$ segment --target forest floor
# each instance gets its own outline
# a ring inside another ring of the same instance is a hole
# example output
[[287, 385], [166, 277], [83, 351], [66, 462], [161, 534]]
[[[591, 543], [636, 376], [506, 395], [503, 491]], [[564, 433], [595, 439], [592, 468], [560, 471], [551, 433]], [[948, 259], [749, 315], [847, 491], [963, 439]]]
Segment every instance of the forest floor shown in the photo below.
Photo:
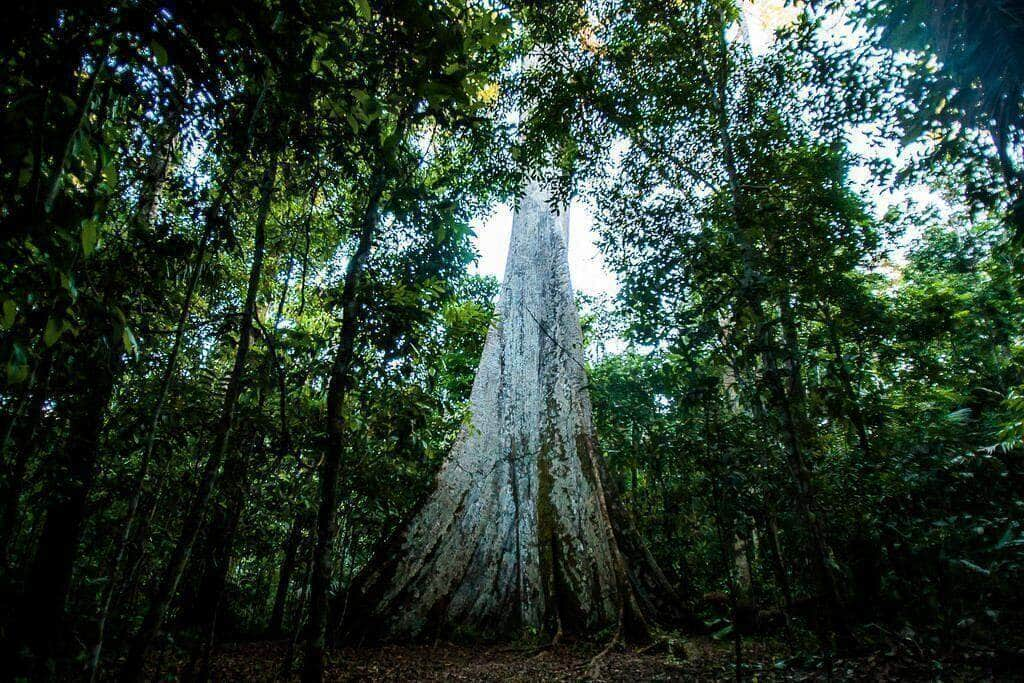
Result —
[[[599, 644], [573, 643], [542, 650], [493, 645], [469, 646], [443, 642], [432, 645], [391, 645], [335, 648], [330, 654], [326, 679], [332, 681], [521, 681], [622, 681], [735, 680], [733, 642], [702, 637], [673, 640], [654, 649], [619, 647], [603, 653]], [[894, 643], [867, 655], [833, 660], [831, 677], [826, 674], [827, 664], [815, 656], [785, 657], [785, 647], [770, 641], [751, 640], [743, 643], [743, 678], [747, 680], [945, 680], [1021, 680], [1022, 671], [986, 650], [970, 650], [938, 656]], [[284, 675], [282, 665], [288, 649], [287, 642], [261, 642], [224, 644], [214, 658], [212, 672], [214, 681], [264, 681], [295, 680], [298, 675]], [[168, 669], [158, 680], [177, 680], [175, 663], [163, 660]]]

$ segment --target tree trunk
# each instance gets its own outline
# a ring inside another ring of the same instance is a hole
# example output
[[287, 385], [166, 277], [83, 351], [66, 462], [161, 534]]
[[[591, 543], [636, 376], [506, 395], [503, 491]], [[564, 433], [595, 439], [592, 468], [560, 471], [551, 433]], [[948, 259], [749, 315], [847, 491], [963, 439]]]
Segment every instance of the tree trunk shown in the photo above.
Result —
[[293, 626], [288, 641], [288, 645], [282, 665], [281, 678], [291, 679], [294, 669], [295, 652], [304, 624], [304, 615], [309, 597], [315, 547], [315, 539], [311, 538], [309, 543], [300, 543], [300, 556], [303, 556], [302, 563], [304, 569], [299, 591], [297, 603], [294, 608]]
[[160, 419], [177, 366], [177, 362], [187, 325], [192, 302], [202, 272], [214, 221], [212, 210], [207, 216], [204, 232], [198, 245], [187, 284], [173, 342], [159, 386], [156, 404], [150, 416], [142, 458], [133, 483], [132, 494], [107, 584], [101, 597], [99, 614], [97, 620], [97, 636], [90, 655], [90, 680], [94, 681], [99, 672], [99, 663], [105, 636], [105, 629], [114, 594], [123, 571], [123, 565], [146, 484], [159, 429]]
[[[113, 340], [95, 340], [95, 349], [85, 352], [92, 356], [79, 368], [85, 383], [73, 385], [75, 399], [69, 412], [68, 435], [59, 464], [61, 471], [54, 481], [54, 491], [45, 513], [45, 520], [22, 601], [21, 612], [16, 622], [21, 632], [18, 640], [29, 647], [35, 664], [50, 667], [60, 655], [66, 621], [66, 609], [72, 583], [73, 570], [86, 513], [88, 496], [95, 478], [100, 436], [105, 415], [121, 365], [120, 351]], [[54, 672], [36, 669], [35, 675], [41, 677], [52, 676]]]
[[248, 456], [253, 453], [263, 453], [259, 445], [254, 445], [253, 450], [233, 449], [226, 459], [217, 486], [218, 500], [211, 505], [206, 526], [193, 551], [185, 587], [182, 591], [181, 610], [176, 623], [187, 628], [196, 627], [205, 631], [215, 619], [215, 615], [225, 583], [237, 526], [241, 518], [250, 486], [250, 464]]
[[302, 680], [308, 682], [322, 680], [329, 605], [328, 593], [331, 574], [331, 559], [330, 554], [336, 535], [337, 486], [345, 437], [344, 401], [352, 385], [351, 369], [353, 362], [359, 310], [356, 294], [366, 260], [371, 249], [378, 222], [379, 205], [384, 189], [384, 178], [378, 174], [372, 178], [368, 200], [359, 224], [358, 244], [347, 265], [342, 294], [342, 324], [340, 337], [331, 370], [327, 396], [327, 444], [319, 470], [319, 502], [311, 573], [310, 602], [307, 635], [308, 640], [303, 665]]
[[[191, 610], [196, 624], [200, 627], [192, 662], [193, 670], [198, 671], [197, 680], [205, 681], [209, 679], [209, 671], [217, 634], [217, 625], [221, 612], [235, 538], [251, 486], [250, 465], [239, 453], [235, 453], [224, 467], [223, 484], [225, 503], [224, 507], [214, 505], [206, 536], [205, 561], [196, 596], [196, 601]], [[261, 437], [257, 434], [254, 439], [253, 452], [263, 455], [264, 450]]]
[[296, 567], [302, 533], [307, 523], [306, 514], [303, 510], [294, 517], [284, 549], [284, 555], [279, 572], [277, 587], [268, 630], [271, 636], [278, 636], [282, 634], [285, 609], [292, 576]]
[[[15, 540], [19, 526], [20, 500], [30, 459], [35, 450], [34, 444], [39, 425], [42, 421], [45, 401], [48, 394], [53, 355], [49, 350], [45, 350], [32, 376], [31, 392], [23, 415], [16, 413], [11, 416], [10, 434], [5, 435], [3, 452], [5, 457], [8, 445], [14, 445], [14, 460], [8, 469], [3, 496], [2, 520], [0, 518], [0, 570], [9, 571], [12, 544]], [[6, 457], [2, 459], [6, 465]]]
[[157, 148], [147, 161], [139, 196], [139, 201], [134, 212], [134, 221], [140, 228], [147, 229], [152, 227], [157, 215], [158, 203], [171, 170], [174, 157], [180, 142], [188, 95], [187, 89], [172, 105], [166, 116], [166, 121], [158, 130], [159, 139], [155, 141]]
[[[852, 639], [846, 624], [846, 612], [842, 595], [842, 581], [836, 569], [834, 557], [826, 536], [823, 515], [819, 508], [813, 482], [811, 469], [804, 451], [810, 432], [805, 413], [801, 362], [794, 314], [788, 295], [782, 295], [780, 299], [780, 318], [783, 330], [784, 352], [789, 389], [783, 387], [773, 358], [767, 360], [766, 369], [771, 376], [768, 383], [776, 406], [781, 416], [787, 449], [787, 462], [797, 485], [797, 498], [814, 546], [812, 557], [826, 605], [829, 626], [844, 646]], [[771, 341], [764, 346], [770, 349]]]
[[849, 420], [853, 426], [857, 437], [859, 446], [866, 463], [872, 463], [870, 442], [864, 418], [850, 372], [842, 352], [842, 347], [835, 329], [835, 325], [827, 306], [823, 305], [821, 309], [823, 313], [825, 326], [828, 334], [829, 343], [842, 387]]
[[348, 606], [348, 602], [351, 591], [351, 580], [346, 581], [346, 565], [352, 566], [350, 560], [355, 530], [351, 520], [352, 507], [346, 505], [339, 547], [335, 554], [338, 558], [337, 565], [339, 572], [339, 585], [340, 591], [334, 595], [329, 607], [328, 624], [329, 633], [336, 633], [344, 619]]
[[783, 598], [783, 606], [782, 615], [785, 641], [791, 654], [794, 650], [794, 643], [791, 620], [793, 614], [794, 602], [786, 559], [782, 552], [776, 515], [773, 509], [766, 504], [764, 519], [768, 534], [772, 567]]
[[720, 451], [715, 444], [717, 431], [713, 426], [712, 400], [705, 400], [703, 409], [705, 465], [709, 470], [711, 485], [712, 508], [722, 567], [726, 577], [732, 625], [732, 632], [734, 676], [738, 683], [742, 680], [742, 641], [740, 629], [741, 612], [737, 571], [738, 567], [735, 561], [735, 545], [733, 556], [730, 557], [729, 539], [737, 537], [735, 521], [736, 511], [730, 502], [735, 499], [735, 490], [727, 496], [721, 490], [721, 482], [726, 477]]
[[550, 197], [532, 183], [517, 208], [496, 322], [488, 334], [470, 399], [472, 417], [438, 473], [435, 490], [354, 581], [345, 632], [373, 637], [399, 639], [450, 634], [510, 637], [544, 632], [557, 638], [564, 632], [593, 633], [610, 626], [644, 632], [647, 621], [677, 616], [682, 612], [670, 586], [654, 564], [617, 499], [596, 446], [582, 358], [582, 336], [570, 282], [566, 248], [568, 217], [550, 210]]
[[211, 449], [200, 479], [200, 484], [187, 513], [180, 533], [139, 632], [133, 642], [120, 678], [126, 682], [140, 679], [146, 654], [159, 632], [205, 517], [226, 451], [234, 417], [237, 400], [242, 390], [242, 377], [251, 341], [252, 323], [263, 265], [265, 241], [265, 229], [277, 173], [278, 153], [275, 149], [271, 154], [262, 182], [260, 204], [255, 225], [255, 247], [247, 284], [246, 295], [239, 327], [239, 339]]

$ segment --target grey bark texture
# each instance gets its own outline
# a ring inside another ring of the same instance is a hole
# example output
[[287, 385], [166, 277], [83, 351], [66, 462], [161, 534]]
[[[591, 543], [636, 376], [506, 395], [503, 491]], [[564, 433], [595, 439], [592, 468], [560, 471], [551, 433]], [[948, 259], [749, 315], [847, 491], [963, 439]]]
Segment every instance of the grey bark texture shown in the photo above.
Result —
[[677, 620], [684, 612], [672, 588], [653, 561], [618, 501], [597, 450], [582, 352], [583, 341], [570, 280], [567, 256], [568, 212], [551, 210], [549, 196], [536, 184], [529, 185], [515, 212], [504, 283], [471, 393], [471, 416], [437, 475], [436, 488], [358, 576], [352, 588], [352, 605], [342, 631], [348, 637], [407, 639], [442, 636], [505, 637], [596, 632], [609, 627], [645, 634], [649, 622]]

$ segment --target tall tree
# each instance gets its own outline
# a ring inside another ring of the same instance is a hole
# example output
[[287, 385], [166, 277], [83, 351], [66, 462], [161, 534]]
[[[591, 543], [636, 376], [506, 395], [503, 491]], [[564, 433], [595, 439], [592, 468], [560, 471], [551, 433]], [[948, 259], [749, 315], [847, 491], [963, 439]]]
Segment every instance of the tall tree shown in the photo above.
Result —
[[650, 621], [674, 617], [679, 607], [672, 589], [636, 538], [616, 499], [597, 450], [582, 358], [582, 337], [569, 280], [566, 244], [569, 226], [567, 211], [553, 212], [552, 198], [532, 183], [517, 206], [496, 323], [488, 335], [470, 402], [471, 418], [438, 475], [435, 491], [357, 580], [350, 629], [394, 638], [465, 631], [489, 636], [544, 632], [558, 639], [562, 633], [594, 632], [612, 626], [644, 633]]

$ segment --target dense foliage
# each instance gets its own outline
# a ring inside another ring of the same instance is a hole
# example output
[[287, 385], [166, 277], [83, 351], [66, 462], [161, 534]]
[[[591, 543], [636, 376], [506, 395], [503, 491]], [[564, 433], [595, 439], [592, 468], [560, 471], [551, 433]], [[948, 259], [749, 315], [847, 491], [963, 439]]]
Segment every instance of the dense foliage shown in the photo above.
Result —
[[[747, 44], [743, 3], [719, 0], [470, 1], [346, 0], [17, 3], [10, 9], [0, 69], [3, 140], [0, 144], [0, 439], [0, 630], [5, 668], [32, 679], [113, 676], [134, 680], [165, 653], [184, 649], [201, 677], [217, 641], [241, 637], [280, 637], [292, 644], [283, 669], [317, 681], [353, 575], [425, 492], [459, 429], [497, 291], [494, 279], [470, 276], [472, 222], [515, 193], [527, 176], [592, 201], [601, 246], [622, 287], [616, 300], [588, 304], [592, 395], [602, 450], [653, 553], [696, 613], [721, 637], [757, 632], [785, 640], [793, 652], [828, 652], [902, 639], [921, 651], [977, 642], [1006, 652], [1021, 622], [1024, 573], [1024, 296], [1020, 281], [1024, 114], [1019, 7], [1004, 1], [855, 0], [802, 4], [764, 51]], [[943, 198], [937, 208], [905, 199], [923, 185]]]

